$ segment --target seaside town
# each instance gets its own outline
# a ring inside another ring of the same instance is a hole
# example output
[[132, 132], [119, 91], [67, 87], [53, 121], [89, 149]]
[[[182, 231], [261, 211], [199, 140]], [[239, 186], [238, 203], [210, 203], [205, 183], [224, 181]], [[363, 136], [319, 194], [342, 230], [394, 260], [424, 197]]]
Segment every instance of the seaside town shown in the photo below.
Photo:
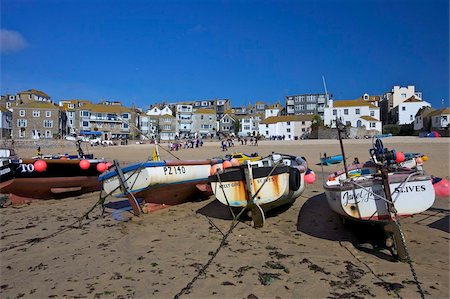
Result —
[[[250, 141], [263, 139], [268, 140], [293, 140], [330, 138], [326, 128], [336, 128], [336, 117], [349, 128], [348, 138], [367, 138], [379, 134], [389, 134], [407, 136], [417, 136], [434, 132], [443, 136], [449, 136], [450, 107], [432, 107], [422, 92], [413, 85], [404, 87], [395, 85], [391, 90], [381, 92], [379, 96], [363, 93], [357, 99], [333, 99], [331, 94], [325, 93], [288, 95], [282, 100], [270, 102], [258, 101], [241, 106], [234, 106], [231, 99], [202, 99], [155, 103], [148, 107], [142, 107], [138, 101], [127, 108], [121, 101], [102, 100], [98, 101], [75, 99], [54, 99], [44, 91], [32, 89], [2, 95], [0, 101], [1, 139], [40, 139], [83, 138], [93, 144], [123, 144], [130, 140], [137, 141], [157, 140], [161, 142], [175, 142], [178, 149], [178, 140], [193, 143], [181, 147], [194, 146], [194, 141], [202, 139], [221, 139], [237, 138]], [[197, 147], [199, 141], [195, 141]]]
[[187, 299], [281, 299], [450, 298], [450, 185], [449, 0], [379, 1], [326, 0], [240, 1], [233, 0], [183, 1], [107, 1], [1, 0], [0, 52], [0, 298]]

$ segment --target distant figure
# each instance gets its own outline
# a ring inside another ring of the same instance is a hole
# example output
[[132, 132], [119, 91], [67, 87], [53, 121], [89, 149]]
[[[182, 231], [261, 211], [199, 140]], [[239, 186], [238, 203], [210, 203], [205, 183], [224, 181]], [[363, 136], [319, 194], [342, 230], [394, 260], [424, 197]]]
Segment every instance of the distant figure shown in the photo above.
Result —
[[353, 160], [353, 164], [360, 164], [358, 157], [355, 157], [354, 162]]
[[223, 139], [221, 143], [222, 145], [222, 151], [227, 151], [227, 147], [225, 139], [224, 141]]
[[255, 138], [254, 145], [257, 146], [258, 146], [258, 138]]

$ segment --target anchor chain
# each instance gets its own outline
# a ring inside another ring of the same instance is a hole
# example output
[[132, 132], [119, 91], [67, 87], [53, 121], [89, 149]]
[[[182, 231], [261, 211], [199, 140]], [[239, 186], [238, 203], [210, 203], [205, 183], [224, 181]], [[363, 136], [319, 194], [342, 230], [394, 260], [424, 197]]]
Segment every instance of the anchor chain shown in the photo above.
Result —
[[401, 238], [402, 244], [404, 247], [408, 265], [409, 265], [414, 281], [417, 287], [421, 297], [423, 299], [425, 298], [425, 295], [417, 276], [415, 269], [406, 244], [406, 240], [400, 223], [395, 217], [393, 222], [397, 225]]

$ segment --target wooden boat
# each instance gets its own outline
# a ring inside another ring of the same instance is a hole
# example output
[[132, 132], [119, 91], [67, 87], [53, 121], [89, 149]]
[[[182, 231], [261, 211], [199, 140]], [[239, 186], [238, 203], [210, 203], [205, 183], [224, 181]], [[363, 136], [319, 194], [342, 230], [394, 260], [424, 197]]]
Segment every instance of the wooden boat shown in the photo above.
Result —
[[135, 198], [143, 199], [146, 203], [168, 206], [175, 205], [199, 198], [199, 197], [212, 195], [211, 191], [205, 188], [212, 167], [221, 162], [220, 160], [176, 160], [172, 161], [148, 161], [141, 163], [136, 163], [123, 167], [117, 166], [112, 170], [101, 175], [99, 179], [106, 193], [118, 198], [128, 197], [133, 208], [135, 214], [139, 214], [140, 210], [135, 201]]
[[259, 161], [246, 161], [243, 165], [227, 168], [215, 175], [211, 175], [209, 179], [212, 189], [217, 199], [223, 204], [235, 209], [239, 208], [247, 210], [251, 216], [255, 227], [259, 227], [263, 226], [265, 219], [264, 213], [276, 207], [293, 203], [297, 197], [301, 195], [305, 188], [304, 177], [307, 167], [307, 163], [303, 158], [277, 154], [273, 154]]
[[405, 155], [394, 150], [389, 150], [384, 147], [381, 139], [374, 140], [373, 148], [369, 150], [371, 160], [363, 164], [357, 164], [347, 167], [341, 134], [341, 125], [337, 119], [339, 137], [344, 165], [344, 170], [329, 175], [324, 187], [329, 206], [334, 212], [346, 219], [376, 223], [382, 226], [386, 235], [386, 247], [390, 249], [393, 254], [402, 260], [409, 260], [404, 237], [398, 220], [403, 217], [411, 216], [423, 212], [433, 205], [435, 198], [435, 194], [432, 182], [432, 178], [423, 171], [422, 164], [417, 162], [406, 169], [403, 165]]
[[9, 159], [2, 158], [0, 168], [0, 193], [9, 195], [12, 203], [23, 203], [30, 202], [35, 199], [49, 199], [62, 198], [100, 190], [101, 186], [98, 181], [98, 176], [101, 172], [96, 168], [99, 164], [103, 163], [100, 168], [107, 169], [104, 159], [94, 159], [92, 155], [84, 155], [79, 144], [79, 155], [71, 155], [39, 156], [28, 159], [8, 158]]
[[337, 174], [331, 174], [324, 186], [325, 191], [329, 205], [333, 211], [342, 216], [348, 218], [355, 220], [366, 220], [370, 221], [389, 220], [393, 217], [397, 218], [411, 216], [424, 211], [431, 207], [435, 199], [433, 184], [430, 176], [416, 170], [403, 168], [391, 169], [388, 180], [390, 186], [392, 201], [396, 210], [395, 216], [391, 214], [385, 200], [384, 188], [381, 175], [378, 171], [376, 164], [369, 162], [364, 164], [352, 165], [348, 168], [348, 179], [346, 174], [343, 170]]
[[343, 159], [342, 155], [325, 156], [327, 155], [325, 154], [321, 159], [321, 164], [326, 165], [337, 164], [342, 162], [343, 160]]

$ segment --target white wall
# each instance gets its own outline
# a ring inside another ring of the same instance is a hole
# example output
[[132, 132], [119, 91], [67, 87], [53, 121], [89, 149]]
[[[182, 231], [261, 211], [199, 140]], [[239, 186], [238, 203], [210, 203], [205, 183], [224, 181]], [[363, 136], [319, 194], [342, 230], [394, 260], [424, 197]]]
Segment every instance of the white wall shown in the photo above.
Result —
[[417, 113], [421, 108], [426, 106], [431, 107], [430, 103], [426, 102], [427, 101], [423, 101], [421, 102], [404, 102], [399, 104], [398, 107], [398, 119], [397, 124], [401, 125], [405, 124], [409, 124], [413, 122], [414, 122], [415, 116]]
[[[324, 124], [332, 127], [336, 127], [335, 124], [336, 116], [339, 117], [344, 124], [350, 122], [352, 127], [357, 127], [357, 122], [361, 116], [370, 116], [380, 121], [380, 108], [377, 107], [373, 108], [367, 105], [366, 106], [336, 107], [326, 107], [324, 111]], [[333, 114], [333, 110], [336, 110], [336, 115]], [[345, 113], [346, 108], [348, 113], [346, 115]], [[356, 113], [359, 108], [359, 114]]]
[[416, 93], [415, 86], [411, 85], [406, 87], [394, 86], [392, 90], [393, 94], [393, 106], [392, 108], [396, 107], [403, 102], [413, 96], [417, 96], [420, 100], [422, 97], [421, 93], [417, 92]]

